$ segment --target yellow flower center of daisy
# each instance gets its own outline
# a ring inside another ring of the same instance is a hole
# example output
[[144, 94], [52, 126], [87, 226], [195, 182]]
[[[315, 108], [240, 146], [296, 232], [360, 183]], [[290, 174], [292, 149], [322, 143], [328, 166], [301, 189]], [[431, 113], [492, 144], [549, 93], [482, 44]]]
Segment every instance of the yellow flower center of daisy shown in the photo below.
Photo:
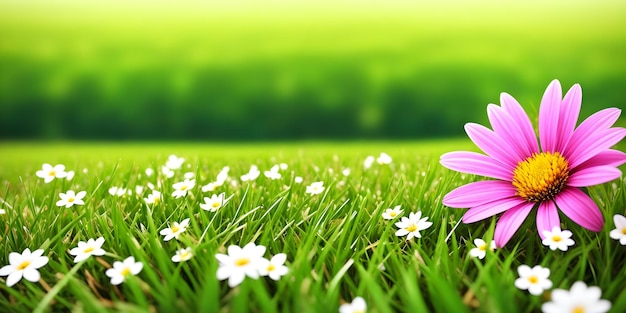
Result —
[[409, 226], [404, 229], [407, 230], [409, 232], [415, 232], [417, 230], [417, 226], [414, 224], [410, 224]]
[[250, 260], [247, 258], [238, 258], [234, 263], [236, 266], [241, 267], [245, 266], [245, 265], [249, 264]]
[[73, 197], [71, 197], [67, 199], [67, 202], [71, 203], [75, 201], [75, 198]]
[[216, 208], [220, 207], [221, 203], [217, 201], [213, 202], [212, 202], [211, 206], [214, 208]]
[[543, 152], [533, 155], [525, 160], [518, 163], [513, 173], [513, 185], [517, 191], [517, 195], [530, 202], [540, 202], [553, 199], [563, 188], [569, 176], [568, 161], [558, 152]]
[[184, 185], [180, 187], [180, 190], [183, 191], [187, 189], [189, 187], [185, 185]]
[[84, 253], [88, 253], [93, 251], [96, 250], [92, 247], [89, 247], [85, 249], [84, 252]]
[[394, 217], [398, 214], [394, 211], [392, 211], [388, 214], [392, 217]]
[[180, 228], [177, 224], [174, 224], [171, 228], [172, 233], [176, 233], [177, 232], [181, 229]]
[[478, 246], [478, 249], [482, 251], [486, 251], [487, 246], [486, 244], [482, 244]]
[[28, 267], [31, 263], [30, 261], [24, 261], [18, 265], [17, 268], [19, 270], [23, 270]]
[[625, 227], [621, 229], [621, 233], [624, 235], [626, 235], [626, 227]]
[[190, 252], [186, 250], [184, 250], [184, 251], [179, 254], [181, 255], [179, 255], [181, 259], [186, 259], [190, 254]]
[[552, 239], [554, 242], [558, 242], [562, 241], [562, 240], [561, 236], [557, 235], [553, 235], [552, 238]]
[[530, 275], [532, 276], [528, 277], [528, 281], [532, 284], [535, 284], [539, 282], [539, 278], [535, 275]]
[[576, 306], [572, 311], [572, 313], [584, 313], [586, 311], [584, 307], [582, 306]]
[[277, 268], [272, 264], [270, 263], [267, 268], [267, 271], [270, 272], [271, 272]]
[[53, 170], [51, 171], [50, 171], [48, 175], [51, 176], [55, 176], [56, 174], [57, 173]]
[[122, 276], [126, 276], [130, 274], [131, 272], [129, 267], [127, 267], [123, 268], [120, 272], [120, 273]]

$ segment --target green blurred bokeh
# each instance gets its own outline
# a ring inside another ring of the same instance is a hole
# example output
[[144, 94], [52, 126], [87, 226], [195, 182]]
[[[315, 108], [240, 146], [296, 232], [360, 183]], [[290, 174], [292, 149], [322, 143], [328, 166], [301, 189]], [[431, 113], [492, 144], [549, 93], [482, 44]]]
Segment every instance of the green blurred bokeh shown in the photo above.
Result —
[[626, 1], [538, 1], [511, 2], [497, 1], [320, 1], [221, 1], [217, 2], [91, 1], [0, 1], [0, 139], [210, 140], [369, 139], [462, 136], [464, 122], [486, 122], [486, 104], [499, 102], [499, 94], [504, 91], [514, 95], [534, 118], [542, 93], [551, 79], [560, 78], [565, 90], [575, 83], [583, 85], [583, 118], [604, 107], [623, 107], [626, 100]]

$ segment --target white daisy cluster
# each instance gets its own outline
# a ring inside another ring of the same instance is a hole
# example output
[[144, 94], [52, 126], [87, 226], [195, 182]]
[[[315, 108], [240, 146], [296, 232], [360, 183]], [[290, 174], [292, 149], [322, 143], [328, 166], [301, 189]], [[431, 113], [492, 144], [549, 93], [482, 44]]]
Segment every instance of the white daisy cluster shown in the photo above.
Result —
[[253, 243], [249, 243], [242, 248], [233, 244], [227, 248], [228, 254], [216, 254], [216, 257], [219, 262], [219, 267], [217, 271], [217, 277], [220, 281], [228, 279], [228, 286], [235, 287], [242, 283], [245, 277], [256, 279], [261, 276], [267, 276], [274, 280], [278, 280], [283, 276], [288, 273], [288, 269], [284, 264], [286, 260], [286, 254], [282, 253], [275, 255], [270, 260], [263, 258], [267, 247]]

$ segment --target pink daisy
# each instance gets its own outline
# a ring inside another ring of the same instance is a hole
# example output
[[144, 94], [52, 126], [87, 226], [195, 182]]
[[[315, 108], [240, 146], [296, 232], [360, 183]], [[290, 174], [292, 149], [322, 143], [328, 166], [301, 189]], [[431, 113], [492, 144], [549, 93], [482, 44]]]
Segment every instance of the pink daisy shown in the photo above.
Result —
[[563, 98], [559, 80], [553, 80], [542, 97], [538, 120], [539, 142], [528, 116], [518, 102], [511, 95], [501, 93], [501, 106], [490, 104], [487, 108], [488, 116], [493, 129], [472, 123], [465, 124], [465, 129], [469, 137], [485, 154], [461, 151], [447, 153], [441, 156], [441, 164], [449, 169], [496, 179], [470, 183], [455, 189], [444, 197], [443, 205], [456, 208], [470, 208], [463, 216], [464, 223], [473, 223], [501, 213], [495, 232], [495, 240], [498, 247], [504, 246], [510, 239], [533, 209], [537, 209], [536, 222], [539, 235], [543, 238], [543, 231], [560, 225], [558, 209], [566, 216], [583, 227], [596, 232], [600, 231], [604, 223], [602, 213], [592, 199], [578, 188], [605, 183], [621, 176], [621, 172], [617, 167], [626, 162], [626, 153], [609, 148], [622, 140], [626, 133], [626, 129], [612, 126], [619, 117], [621, 110], [614, 108], [605, 109], [590, 116], [576, 128], [582, 97], [581, 87], [576, 83]]

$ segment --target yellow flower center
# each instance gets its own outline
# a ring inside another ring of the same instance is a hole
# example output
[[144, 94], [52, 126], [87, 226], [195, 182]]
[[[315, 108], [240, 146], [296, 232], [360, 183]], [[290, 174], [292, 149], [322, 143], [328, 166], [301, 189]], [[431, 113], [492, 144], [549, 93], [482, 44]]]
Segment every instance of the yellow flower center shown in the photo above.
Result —
[[576, 306], [572, 311], [572, 313], [584, 313], [586, 311], [584, 307], [582, 306]]
[[245, 265], [249, 264], [250, 260], [247, 258], [238, 258], [234, 263], [236, 266], [241, 267], [245, 266]]
[[392, 217], [394, 217], [398, 214], [394, 211], [392, 211], [388, 214]]
[[482, 251], [486, 251], [487, 246], [486, 244], [482, 244], [478, 246], [478, 249]]
[[221, 206], [221, 203], [217, 201], [213, 201], [215, 202], [212, 202], [211, 206], [214, 208], [217, 208]]
[[539, 282], [539, 278], [535, 275], [530, 275], [532, 276], [528, 277], [528, 281], [532, 284], [535, 284]]
[[125, 269], [124, 267], [120, 273], [122, 276], [126, 276], [130, 274], [131, 272], [129, 267], [125, 267]]
[[267, 271], [270, 272], [271, 272], [277, 268], [272, 264], [270, 263], [268, 267], [267, 266]]
[[558, 152], [542, 152], [533, 155], [525, 160], [518, 163], [513, 173], [513, 185], [517, 191], [517, 195], [530, 202], [540, 202], [553, 199], [563, 188], [569, 176], [568, 163], [566, 159]]
[[190, 252], [186, 250], [180, 253], [180, 258], [182, 259], [186, 259], [189, 255], [190, 257]]
[[73, 197], [71, 197], [66, 200], [68, 201], [66, 202], [71, 203], [75, 201], [75, 198]]
[[417, 230], [417, 226], [414, 224], [410, 224], [409, 226], [404, 229], [407, 230], [409, 232], [415, 232]]
[[621, 233], [624, 235], [626, 235], [626, 227], [625, 227], [621, 229]]
[[172, 233], [177, 233], [180, 229], [179, 225], [178, 224], [174, 224], [171, 228]]
[[28, 267], [31, 263], [30, 261], [24, 261], [18, 265], [17, 268], [19, 270], [23, 270]]
[[189, 187], [185, 185], [184, 185], [180, 187], [180, 190], [183, 191], [187, 189]]
[[557, 235], [553, 235], [552, 238], [552, 239], [554, 242], [558, 242], [562, 241], [562, 240], [561, 236]]
[[52, 177], [52, 176], [56, 176], [56, 172], [53, 170], [51, 171], [50, 171], [48, 175]]
[[93, 251], [96, 250], [92, 247], [89, 247], [85, 249], [84, 252], [84, 253], [88, 253]]

